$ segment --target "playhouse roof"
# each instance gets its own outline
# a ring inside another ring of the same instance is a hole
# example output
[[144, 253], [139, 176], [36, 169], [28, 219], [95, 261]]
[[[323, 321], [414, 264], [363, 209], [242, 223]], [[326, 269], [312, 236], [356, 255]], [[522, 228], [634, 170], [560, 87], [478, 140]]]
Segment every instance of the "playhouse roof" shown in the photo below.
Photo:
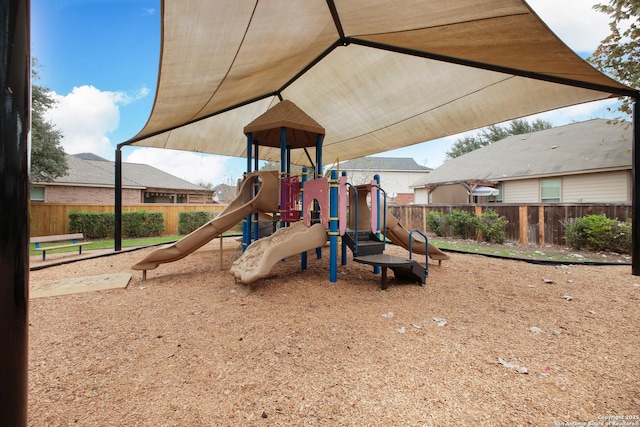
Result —
[[[562, 43], [523, 0], [394, 0], [307, 0], [299, 3], [286, 0], [255, 1], [183, 0], [179, 2], [162, 1], [162, 42], [159, 75], [153, 109], [146, 125], [134, 138], [121, 144], [165, 148], [246, 157], [245, 126], [283, 100], [292, 101], [326, 130], [322, 155], [327, 161], [351, 159], [406, 146], [556, 108], [622, 95], [637, 96], [637, 92], [601, 74]], [[291, 153], [291, 162], [306, 166], [314, 156], [313, 147], [305, 153], [298, 149]], [[258, 152], [261, 159], [278, 161], [280, 148], [266, 147]]]
[[281, 128], [286, 128], [286, 143], [293, 148], [315, 147], [318, 140], [318, 135], [325, 135], [325, 129], [292, 102], [288, 100], [284, 100], [268, 110], [244, 128], [244, 134], [253, 133], [253, 139], [258, 141], [261, 146], [267, 146], [280, 148], [280, 142]]

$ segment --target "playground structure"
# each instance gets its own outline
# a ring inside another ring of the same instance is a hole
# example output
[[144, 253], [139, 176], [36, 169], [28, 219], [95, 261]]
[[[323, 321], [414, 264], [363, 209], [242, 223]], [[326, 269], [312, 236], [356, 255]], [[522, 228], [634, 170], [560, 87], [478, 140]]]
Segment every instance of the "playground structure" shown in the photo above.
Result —
[[[315, 249], [318, 258], [322, 258], [322, 249], [329, 240], [329, 278], [332, 283], [337, 281], [338, 240], [341, 236], [342, 249], [341, 264], [347, 265], [347, 247], [353, 252], [353, 260], [360, 263], [372, 265], [376, 274], [382, 273], [382, 289], [387, 288], [387, 269], [391, 267], [396, 278], [424, 284], [428, 275], [428, 259], [423, 266], [413, 259], [413, 253], [426, 255], [440, 263], [450, 257], [430, 244], [425, 233], [419, 230], [406, 230], [387, 210], [385, 193], [377, 176], [369, 183], [354, 186], [344, 173], [339, 178], [337, 169], [330, 170], [330, 179], [317, 172], [322, 170], [322, 142], [324, 129], [291, 102], [283, 101], [245, 127], [244, 131], [247, 136], [247, 171], [236, 198], [215, 218], [177, 242], [160, 247], [132, 266], [136, 270], [142, 270], [145, 279], [147, 270], [154, 269], [163, 263], [178, 261], [241, 222], [243, 227], [242, 255], [234, 261], [230, 271], [238, 281], [249, 284], [268, 275], [275, 264], [291, 256], [300, 254], [301, 269], [307, 269], [307, 252]], [[300, 176], [290, 175], [290, 149], [304, 149], [307, 154], [307, 147], [314, 147], [316, 156], [312, 180], [306, 167]], [[258, 170], [258, 152], [260, 144], [280, 148], [281, 158], [279, 172]], [[278, 230], [269, 237], [260, 238], [259, 223], [265, 215], [278, 220], [280, 225]], [[409, 258], [403, 258], [384, 254], [387, 238], [409, 251]]]

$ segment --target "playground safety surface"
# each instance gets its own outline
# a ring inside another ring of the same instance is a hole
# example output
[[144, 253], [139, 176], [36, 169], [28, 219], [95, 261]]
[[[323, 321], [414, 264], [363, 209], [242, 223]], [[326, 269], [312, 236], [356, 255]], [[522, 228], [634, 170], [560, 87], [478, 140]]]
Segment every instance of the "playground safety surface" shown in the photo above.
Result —
[[[640, 279], [631, 275], [631, 266], [550, 266], [455, 253], [440, 266], [431, 262], [426, 287], [398, 282], [389, 274], [389, 288], [384, 292], [370, 266], [349, 261], [346, 266], [339, 265], [337, 283], [329, 282], [328, 247], [319, 260], [309, 251], [309, 269], [300, 271], [298, 258], [279, 263], [268, 277], [248, 286], [237, 284], [228, 272], [236, 247], [223, 247], [221, 266], [217, 241], [184, 259], [149, 271], [146, 281], [129, 267], [150, 249], [81, 261], [29, 272], [33, 291], [54, 280], [121, 273], [133, 275], [126, 288], [31, 299], [30, 308], [29, 425], [187, 425], [191, 426], [368, 425], [462, 426], [467, 425], [549, 425], [597, 421], [597, 417], [640, 414], [640, 359], [636, 351], [640, 336]], [[406, 250], [390, 245], [386, 252], [405, 258]]]

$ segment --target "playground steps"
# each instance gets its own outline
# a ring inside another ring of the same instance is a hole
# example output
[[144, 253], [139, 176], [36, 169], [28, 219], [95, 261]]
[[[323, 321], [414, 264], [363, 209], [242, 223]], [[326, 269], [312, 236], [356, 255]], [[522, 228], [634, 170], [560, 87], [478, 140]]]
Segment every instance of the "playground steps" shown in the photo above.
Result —
[[384, 250], [384, 243], [378, 239], [375, 235], [369, 231], [357, 231], [357, 247], [356, 244], [356, 231], [348, 228], [342, 238], [343, 244], [346, 244], [350, 248], [354, 255], [354, 257], [371, 255], [382, 254]]
[[391, 268], [394, 272], [395, 277], [400, 280], [418, 283], [422, 286], [426, 283], [427, 269], [412, 259], [403, 258], [384, 254], [374, 254], [372, 255], [360, 256], [352, 258], [356, 262], [381, 267], [381, 286], [383, 290], [388, 288], [387, 277], [387, 269]]
[[[415, 261], [415, 260], [384, 254], [384, 243], [376, 237], [376, 235], [369, 231], [357, 231], [348, 228], [342, 238], [342, 244], [347, 246], [353, 251], [353, 261], [361, 263], [381, 267], [381, 285], [383, 290], [388, 288], [387, 277], [388, 268], [392, 269], [396, 278], [404, 281], [418, 283], [424, 286], [427, 275], [427, 269]], [[356, 234], [357, 236], [357, 246], [356, 243]]]

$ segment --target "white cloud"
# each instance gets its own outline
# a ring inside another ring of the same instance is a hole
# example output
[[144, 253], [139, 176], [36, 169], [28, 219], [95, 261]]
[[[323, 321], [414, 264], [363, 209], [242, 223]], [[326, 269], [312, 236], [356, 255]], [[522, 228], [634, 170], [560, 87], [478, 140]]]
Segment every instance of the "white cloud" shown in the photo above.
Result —
[[237, 167], [241, 164], [242, 159], [235, 159], [223, 156], [202, 154], [190, 152], [143, 147], [137, 149], [127, 156], [125, 161], [129, 163], [140, 163], [149, 165], [195, 184], [204, 183], [218, 184], [222, 183], [235, 185], [236, 180], [242, 176], [241, 168]]
[[573, 51], [584, 53], [592, 53], [598, 45], [609, 33], [608, 23], [609, 19], [607, 15], [592, 8], [599, 1], [591, 0], [526, 0], [531, 7], [560, 39], [564, 41]]
[[67, 153], [72, 154], [88, 152], [111, 158], [114, 151], [107, 135], [117, 129], [120, 119], [120, 115], [118, 106], [122, 101], [122, 95], [118, 93], [99, 90], [92, 86], [74, 87], [72, 92], [65, 96], [53, 92], [52, 97], [57, 100], [56, 106], [47, 112], [46, 118], [54, 124], [63, 134], [62, 145]]
[[[612, 119], [623, 115], [618, 111], [616, 111], [617, 105], [621, 102], [617, 99], [609, 99], [605, 100], [581, 104], [534, 115], [527, 118], [530, 121], [539, 118], [550, 122], [555, 126], [563, 125], [574, 122], [584, 121], [596, 118], [601, 118]], [[613, 111], [607, 111], [608, 107]]]
[[63, 135], [61, 143], [67, 153], [72, 154], [90, 152], [109, 159], [113, 157], [114, 150], [109, 135], [117, 129], [120, 123], [120, 106], [127, 105], [148, 95], [150, 92], [145, 86], [132, 93], [101, 91], [93, 86], [85, 85], [78, 87], [74, 87], [71, 93], [62, 96], [52, 91], [51, 96], [58, 102], [53, 108], [46, 113], [46, 117]]

